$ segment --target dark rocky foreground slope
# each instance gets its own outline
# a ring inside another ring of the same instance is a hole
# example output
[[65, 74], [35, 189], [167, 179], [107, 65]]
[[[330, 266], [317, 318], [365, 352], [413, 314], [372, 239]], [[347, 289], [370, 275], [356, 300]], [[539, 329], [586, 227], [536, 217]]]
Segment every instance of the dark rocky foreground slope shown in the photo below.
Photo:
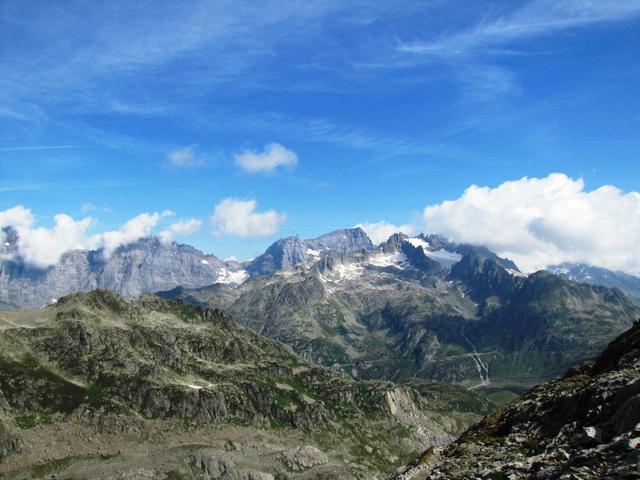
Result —
[[434, 447], [426, 451], [416, 464], [400, 470], [391, 478], [406, 480], [437, 479], [623, 479], [640, 478], [640, 320], [610, 344], [600, 356], [569, 371], [563, 378], [537, 387], [521, 399], [487, 417], [464, 433], [458, 440], [445, 448]]
[[446, 442], [488, 408], [475, 394], [453, 387], [422, 384], [415, 388], [379, 381], [361, 381], [304, 361], [285, 345], [240, 326], [221, 311], [204, 309], [179, 302], [166, 302], [150, 296], [133, 303], [106, 289], [61, 298], [58, 303], [36, 311], [9, 311], [0, 313], [0, 475], [4, 478], [126, 478], [165, 479], [375, 478], [429, 445]]

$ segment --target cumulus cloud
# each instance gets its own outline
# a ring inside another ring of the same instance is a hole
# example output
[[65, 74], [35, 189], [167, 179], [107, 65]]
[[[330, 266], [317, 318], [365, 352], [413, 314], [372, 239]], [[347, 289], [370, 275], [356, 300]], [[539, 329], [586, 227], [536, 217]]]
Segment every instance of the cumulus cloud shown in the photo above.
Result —
[[257, 237], [269, 236], [274, 234], [278, 231], [280, 224], [286, 220], [286, 215], [270, 210], [263, 212], [256, 212], [257, 204], [255, 200], [243, 200], [232, 198], [225, 198], [216, 205], [211, 220], [214, 229], [212, 234], [219, 236], [227, 234], [250, 238]]
[[[76, 249], [103, 249], [103, 255], [108, 258], [118, 247], [135, 241], [145, 236], [150, 235], [160, 220], [174, 215], [172, 211], [166, 210], [162, 212], [143, 213], [128, 221], [118, 229], [88, 236], [88, 229], [95, 224], [91, 216], [77, 221], [65, 214], [58, 214], [54, 216], [54, 225], [50, 228], [34, 226], [36, 219], [30, 209], [20, 205], [0, 212], [0, 229], [11, 226], [17, 233], [17, 244], [11, 247], [17, 247], [17, 253], [25, 262], [40, 268], [45, 268], [57, 263], [66, 252]], [[193, 222], [178, 222], [167, 229], [177, 235], [194, 228]], [[4, 243], [7, 239], [4, 233], [0, 231], [0, 240]], [[16, 248], [11, 248], [12, 253]]]
[[513, 259], [523, 270], [532, 271], [562, 262], [583, 262], [611, 269], [640, 273], [640, 192], [625, 193], [613, 186], [606, 185], [590, 191], [585, 190], [583, 179], [573, 179], [563, 174], [555, 173], [543, 178], [525, 178], [506, 182], [494, 188], [472, 185], [457, 199], [426, 207], [424, 211], [424, 218], [428, 231], [442, 234], [458, 242], [486, 245], [499, 254]]
[[39, 267], [46, 267], [57, 263], [62, 255], [71, 249], [84, 248], [86, 244], [86, 232], [93, 222], [91, 218], [76, 221], [68, 215], [62, 214], [55, 215], [54, 219], [55, 225], [51, 228], [40, 227], [34, 228], [35, 218], [30, 210], [22, 206], [17, 206], [0, 213], [0, 228], [11, 227], [18, 233], [18, 242], [17, 246], [21, 256], [26, 262]]
[[361, 223], [356, 225], [364, 230], [374, 244], [378, 244], [384, 242], [394, 233], [403, 233], [407, 235], [413, 235], [416, 231], [416, 227], [410, 224], [400, 225], [396, 225], [383, 220], [378, 222], [368, 223]]
[[169, 243], [175, 236], [187, 236], [195, 233], [199, 231], [202, 225], [202, 220], [192, 218], [174, 223], [168, 226], [166, 229], [161, 231], [159, 235], [160, 239], [165, 243]]
[[161, 219], [173, 216], [174, 212], [166, 210], [162, 212], [142, 213], [128, 221], [117, 230], [110, 231], [94, 236], [91, 241], [92, 244], [102, 246], [105, 257], [109, 257], [118, 247], [131, 243], [143, 237], [150, 235], [153, 229]]
[[265, 147], [264, 151], [260, 153], [252, 150], [247, 150], [235, 156], [235, 162], [237, 166], [250, 173], [265, 172], [269, 172], [274, 170], [278, 167], [292, 167], [296, 165], [298, 161], [298, 157], [296, 153], [277, 143], [271, 143]]
[[166, 159], [168, 164], [173, 167], [182, 168], [189, 168], [204, 166], [206, 162], [205, 157], [199, 156], [195, 153], [195, 146], [189, 146], [183, 148], [177, 149], [168, 153]]

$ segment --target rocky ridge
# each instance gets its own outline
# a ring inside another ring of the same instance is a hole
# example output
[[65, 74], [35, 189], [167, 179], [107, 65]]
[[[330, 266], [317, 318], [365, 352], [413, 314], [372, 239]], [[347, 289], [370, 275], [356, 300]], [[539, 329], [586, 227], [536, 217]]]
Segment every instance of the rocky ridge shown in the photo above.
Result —
[[[452, 414], [431, 406], [427, 398], [414, 388], [385, 382], [357, 381], [347, 375], [305, 362], [286, 346], [243, 327], [222, 311], [197, 307], [180, 302], [167, 302], [149, 295], [133, 303], [106, 289], [61, 298], [56, 304], [37, 311], [8, 311], [0, 313], [0, 454], [0, 471], [12, 478], [29, 478], [33, 469], [68, 475], [94, 475], [89, 478], [112, 478], [106, 473], [125, 472], [141, 462], [159, 478], [171, 470], [182, 472], [178, 478], [216, 478], [216, 471], [238, 470], [231, 478], [262, 478], [245, 473], [254, 470], [270, 475], [288, 471], [289, 478], [304, 478], [310, 469], [343, 478], [369, 478], [397, 463], [418, 446], [445, 442], [478, 415], [473, 409], [463, 408]], [[303, 443], [321, 451], [323, 455], [312, 455], [313, 449], [284, 453]], [[240, 452], [248, 448], [261, 453], [252, 464]], [[223, 440], [232, 442], [242, 438], [243, 445], [229, 453]], [[394, 437], [392, 447], [384, 441]]]
[[566, 263], [549, 266], [548, 269], [555, 274], [560, 275], [574, 281], [620, 289], [636, 303], [640, 305], [640, 276], [634, 275], [619, 271], [614, 271], [599, 267], [584, 264]]

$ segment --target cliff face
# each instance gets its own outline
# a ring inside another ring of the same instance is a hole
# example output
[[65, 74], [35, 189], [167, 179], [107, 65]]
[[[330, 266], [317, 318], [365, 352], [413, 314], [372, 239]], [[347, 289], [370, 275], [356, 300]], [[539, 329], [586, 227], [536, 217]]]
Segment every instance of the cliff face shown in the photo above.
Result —
[[531, 479], [575, 478], [588, 479], [617, 478], [638, 478], [640, 459], [640, 320], [609, 345], [600, 356], [570, 370], [563, 378], [537, 387], [528, 394], [467, 430], [458, 440], [445, 448], [433, 448], [426, 451], [416, 463], [399, 470], [392, 478], [408, 480], [466, 478], [509, 479]]
[[175, 243], [166, 244], [155, 238], [143, 238], [131, 244], [119, 248], [108, 258], [104, 257], [102, 251], [90, 251], [76, 250], [66, 253], [56, 265], [45, 268], [37, 268], [23, 262], [18, 257], [0, 260], [0, 308], [38, 308], [68, 294], [102, 288], [114, 290], [128, 298], [135, 298], [144, 293], [174, 288], [180, 286], [194, 288], [228, 280], [229, 272], [234, 266], [227, 266], [215, 256], [207, 255], [192, 247]]

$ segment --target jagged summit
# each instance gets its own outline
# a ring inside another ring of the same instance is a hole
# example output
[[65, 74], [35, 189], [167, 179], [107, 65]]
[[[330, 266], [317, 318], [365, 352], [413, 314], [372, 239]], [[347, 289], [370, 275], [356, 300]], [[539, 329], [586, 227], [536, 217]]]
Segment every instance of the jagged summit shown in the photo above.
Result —
[[247, 265], [247, 271], [255, 275], [268, 275], [278, 271], [290, 269], [309, 260], [313, 260], [328, 252], [335, 253], [341, 255], [360, 250], [372, 250], [374, 246], [362, 228], [355, 228], [338, 230], [313, 239], [304, 240], [297, 237], [289, 237], [278, 240], [267, 249], [264, 254], [259, 256]]

